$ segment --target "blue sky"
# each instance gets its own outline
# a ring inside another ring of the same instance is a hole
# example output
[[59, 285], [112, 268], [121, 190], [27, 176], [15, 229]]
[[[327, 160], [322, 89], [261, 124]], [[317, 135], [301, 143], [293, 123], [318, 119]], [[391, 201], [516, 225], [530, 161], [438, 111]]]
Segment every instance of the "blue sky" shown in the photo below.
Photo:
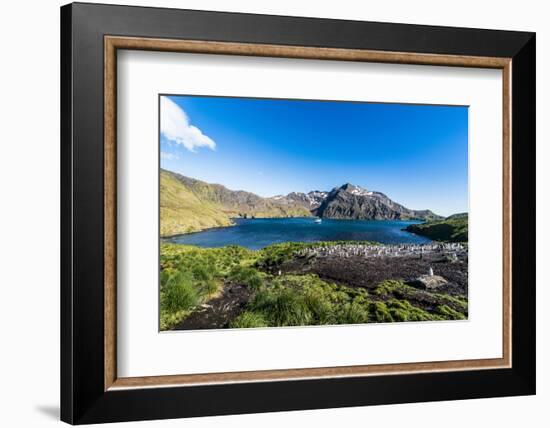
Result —
[[219, 183], [233, 190], [245, 190], [264, 196], [272, 196], [293, 191], [328, 190], [348, 182], [373, 190], [381, 191], [394, 200], [412, 209], [429, 209], [443, 216], [468, 210], [468, 107], [369, 103], [182, 96], [162, 96], [160, 101], [161, 115], [160, 147], [161, 153], [161, 167], [211, 183]]

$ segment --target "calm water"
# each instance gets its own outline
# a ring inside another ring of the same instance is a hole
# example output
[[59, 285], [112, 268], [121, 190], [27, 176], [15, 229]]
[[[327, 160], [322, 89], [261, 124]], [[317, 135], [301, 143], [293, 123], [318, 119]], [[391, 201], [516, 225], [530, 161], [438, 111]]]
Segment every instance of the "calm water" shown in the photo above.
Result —
[[196, 245], [206, 247], [220, 247], [228, 245], [238, 245], [252, 249], [259, 249], [275, 243], [286, 242], [308, 242], [346, 240], [369, 240], [387, 244], [404, 243], [427, 243], [431, 240], [400, 230], [411, 224], [420, 222], [408, 221], [337, 220], [323, 219], [322, 223], [316, 224], [313, 218], [279, 218], [275, 219], [235, 219], [236, 225], [231, 227], [211, 229], [201, 232], [177, 236], [166, 239], [167, 242]]

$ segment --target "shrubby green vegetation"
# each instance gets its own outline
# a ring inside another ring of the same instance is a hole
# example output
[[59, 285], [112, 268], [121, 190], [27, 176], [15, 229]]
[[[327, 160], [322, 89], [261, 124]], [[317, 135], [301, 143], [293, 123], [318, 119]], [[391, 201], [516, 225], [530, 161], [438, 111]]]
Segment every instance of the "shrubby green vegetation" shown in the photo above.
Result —
[[433, 221], [429, 221], [425, 223], [409, 225], [405, 230], [419, 235], [425, 236], [433, 240], [449, 242], [468, 242], [468, 214], [465, 213], [452, 215], [442, 220]]
[[227, 278], [231, 281], [238, 283], [243, 284], [254, 290], [258, 290], [264, 283], [264, 279], [265, 275], [254, 268], [241, 265], [237, 265], [231, 269]]
[[[270, 326], [287, 326], [337, 324], [350, 324], [378, 322], [423, 321], [451, 319], [465, 319], [464, 314], [445, 305], [438, 305], [434, 311], [429, 312], [414, 305], [407, 300], [393, 297], [383, 300], [371, 295], [364, 288], [354, 288], [328, 283], [313, 275], [286, 275], [274, 279], [270, 285], [261, 289], [250, 302], [247, 308], [257, 314], [262, 314], [264, 319], [268, 321]], [[401, 282], [391, 281], [402, 287], [409, 287]], [[385, 287], [384, 282], [381, 287]]]
[[230, 323], [230, 328], [253, 328], [268, 327], [268, 323], [262, 314], [254, 312], [246, 311], [242, 313]]
[[322, 243], [286, 243], [273, 245], [258, 251], [252, 251], [234, 245], [221, 248], [202, 248], [191, 246], [168, 244], [161, 244], [161, 284], [160, 295], [161, 329], [165, 330], [174, 326], [200, 305], [219, 295], [225, 283], [229, 282], [243, 285], [251, 291], [251, 297], [243, 311], [229, 323], [229, 327], [240, 328], [342, 324], [381, 322], [424, 321], [450, 319], [465, 319], [467, 315], [467, 300], [458, 297], [419, 290], [400, 281], [389, 280], [381, 283], [369, 292], [363, 288], [349, 287], [324, 281], [315, 275], [280, 274], [277, 270], [281, 265], [300, 254], [303, 249], [317, 246], [338, 245], [342, 242], [326, 242]]
[[[161, 244], [161, 253], [160, 298], [160, 322], [161, 330], [169, 329], [191, 312], [194, 308], [219, 294], [223, 286], [224, 280], [239, 267], [246, 269], [246, 265], [252, 263], [257, 255], [253, 252], [238, 246], [230, 246], [222, 248], [205, 249], [191, 246], [168, 244]], [[254, 270], [254, 276], [260, 274]]]
[[[401, 281], [388, 280], [379, 284], [372, 292], [374, 295], [387, 299], [397, 299], [409, 302], [416, 302], [425, 306], [435, 307], [435, 312], [442, 315], [460, 313], [463, 317], [456, 316], [452, 319], [464, 319], [468, 311], [468, 303], [466, 299], [461, 297], [453, 296], [446, 294], [421, 290], [408, 285]], [[445, 307], [452, 311], [446, 311]]]

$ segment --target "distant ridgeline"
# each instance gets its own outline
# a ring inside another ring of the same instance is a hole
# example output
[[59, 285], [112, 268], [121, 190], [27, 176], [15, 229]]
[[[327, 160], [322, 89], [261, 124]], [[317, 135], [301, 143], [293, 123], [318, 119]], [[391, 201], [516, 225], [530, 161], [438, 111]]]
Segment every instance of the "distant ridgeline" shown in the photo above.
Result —
[[434, 221], [430, 221], [420, 224], [409, 225], [405, 230], [416, 234], [424, 236], [433, 240], [452, 242], [468, 242], [468, 213], [461, 213], [452, 215], [444, 219]]
[[306, 193], [293, 192], [285, 196], [281, 195], [267, 198], [245, 191], [233, 191], [219, 184], [211, 184], [184, 176], [167, 170], [161, 170], [160, 179], [160, 197], [161, 235], [165, 236], [200, 231], [208, 228], [228, 226], [232, 224], [232, 218], [260, 218], [316, 216], [326, 218], [343, 219], [390, 220], [440, 220], [444, 218], [428, 210], [411, 210], [393, 201], [382, 193], [368, 190], [348, 183], [329, 192], [321, 191], [313, 191]]
[[215, 227], [221, 227], [233, 224], [231, 219], [236, 217], [247, 218], [294, 217], [311, 216], [310, 211], [301, 204], [287, 201], [279, 201], [274, 198], [263, 198], [247, 191], [232, 191], [221, 185], [208, 183], [165, 170], [161, 170], [160, 179], [160, 197], [161, 235], [165, 236], [193, 232]]

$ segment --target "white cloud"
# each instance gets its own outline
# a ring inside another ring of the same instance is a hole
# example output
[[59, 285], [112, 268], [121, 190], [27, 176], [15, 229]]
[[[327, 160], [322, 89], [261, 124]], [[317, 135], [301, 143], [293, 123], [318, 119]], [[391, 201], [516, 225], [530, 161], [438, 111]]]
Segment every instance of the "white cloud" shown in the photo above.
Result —
[[162, 135], [168, 140], [175, 143], [183, 145], [188, 150], [192, 152], [196, 152], [197, 148], [204, 147], [215, 150], [216, 144], [212, 139], [202, 133], [200, 129], [190, 124], [187, 114], [174, 102], [167, 97], [163, 96], [160, 103], [161, 122], [160, 126]]

